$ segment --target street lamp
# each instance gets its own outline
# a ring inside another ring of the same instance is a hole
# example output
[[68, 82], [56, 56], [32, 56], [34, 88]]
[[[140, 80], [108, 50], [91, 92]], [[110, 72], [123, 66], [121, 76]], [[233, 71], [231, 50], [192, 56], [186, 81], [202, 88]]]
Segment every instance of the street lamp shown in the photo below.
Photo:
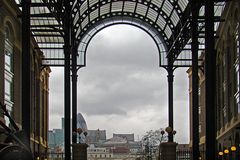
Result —
[[220, 160], [224, 159], [223, 158], [224, 153], [223, 153], [221, 150], [218, 154]]
[[234, 151], [232, 152], [236, 151], [236, 147], [234, 146], [232, 146], [231, 149], [231, 151]]
[[[161, 131], [162, 139], [164, 138], [164, 134], [167, 133], [169, 135], [171, 135], [172, 133], [173, 137], [176, 133], [177, 132], [170, 127], [166, 127], [165, 131], [163, 130]], [[167, 138], [167, 135], [166, 136]], [[169, 142], [169, 139], [168, 140]]]
[[229, 150], [227, 149], [225, 149], [224, 152], [225, 154], [229, 154]]
[[236, 150], [237, 150], [236, 146], [233, 146], [230, 148], [232, 157], [234, 160], [236, 157]]
[[224, 157], [229, 158], [229, 150], [228, 149], [224, 149], [224, 151], [223, 151], [226, 156]]
[[223, 156], [223, 152], [219, 152], [218, 154], [219, 156]]

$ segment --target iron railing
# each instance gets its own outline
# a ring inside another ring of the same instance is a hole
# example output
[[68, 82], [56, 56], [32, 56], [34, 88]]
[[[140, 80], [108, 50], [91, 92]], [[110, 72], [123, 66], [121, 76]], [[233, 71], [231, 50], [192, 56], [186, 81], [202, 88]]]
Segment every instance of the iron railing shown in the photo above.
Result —
[[46, 153], [39, 155], [40, 156], [35, 158], [38, 160], [64, 160], [65, 158], [65, 156], [63, 152], [55, 153], [57, 152], [48, 152], [50, 153]]
[[[176, 153], [176, 160], [192, 160], [192, 153], [194, 153], [190, 150], [177, 150]], [[199, 159], [204, 160], [205, 160], [205, 151], [200, 151], [200, 155]]]

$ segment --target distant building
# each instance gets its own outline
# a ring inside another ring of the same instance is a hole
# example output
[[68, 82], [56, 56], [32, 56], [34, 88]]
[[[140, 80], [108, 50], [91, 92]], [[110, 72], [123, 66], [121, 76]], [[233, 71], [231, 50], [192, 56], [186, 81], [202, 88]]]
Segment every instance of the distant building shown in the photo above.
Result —
[[113, 137], [102, 142], [97, 144], [98, 145], [90, 144], [90, 146], [88, 149], [88, 160], [109, 160], [107, 159], [116, 160], [134, 160], [139, 159], [142, 155], [142, 151], [141, 142], [135, 142], [134, 139], [134, 134], [113, 134]]
[[107, 142], [102, 143], [102, 146], [109, 148], [116, 148], [114, 149], [121, 147], [121, 148], [124, 147], [128, 149], [129, 150], [130, 150], [129, 148], [129, 144], [127, 139], [124, 137], [115, 136], [107, 140], [105, 141]]
[[141, 154], [143, 149], [142, 148], [142, 143], [139, 141], [134, 142], [136, 141], [132, 142], [129, 142], [130, 152], [136, 154]]
[[63, 149], [64, 143], [64, 133], [63, 129], [54, 129], [49, 131], [48, 130], [48, 135], [49, 139], [48, 143], [48, 147], [53, 149], [57, 147], [62, 147]]
[[90, 145], [88, 149], [88, 160], [92, 160], [103, 159], [112, 159], [113, 157], [113, 153], [111, 153], [109, 149], [102, 147], [95, 147], [94, 145]]
[[[49, 138], [48, 145], [50, 150], [54, 152], [54, 151], [57, 147], [58, 150], [61, 149], [63, 150], [64, 148], [64, 118], [61, 118], [62, 126], [62, 128], [60, 129], [55, 129], [48, 131], [48, 140]], [[77, 116], [77, 128], [81, 128], [85, 131], [87, 131], [87, 125], [85, 120], [81, 113], [78, 113]], [[83, 140], [83, 138], [85, 137], [81, 136]]]
[[88, 130], [87, 132], [88, 134], [86, 138], [87, 138], [87, 143], [89, 144], [93, 144], [98, 145], [96, 144], [102, 143], [106, 141], [106, 130], [102, 130], [96, 129], [98, 130]]
[[85, 120], [81, 113], [78, 113], [77, 116], [77, 128], [81, 128], [83, 131], [87, 131], [87, 125]]
[[134, 134], [117, 134], [113, 133], [113, 137], [119, 137], [124, 138], [128, 141], [129, 141], [133, 142], [134, 140]]

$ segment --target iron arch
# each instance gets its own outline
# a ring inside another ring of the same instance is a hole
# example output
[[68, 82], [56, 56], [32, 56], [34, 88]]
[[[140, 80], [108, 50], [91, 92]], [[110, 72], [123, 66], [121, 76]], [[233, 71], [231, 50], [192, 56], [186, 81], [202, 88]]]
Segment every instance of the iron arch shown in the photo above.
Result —
[[139, 0], [104, 0], [86, 0], [82, 1], [74, 1], [72, 5], [72, 10], [71, 14], [73, 21], [73, 31], [76, 39], [76, 43], [80, 43], [80, 40], [88, 30], [98, 22], [106, 19], [118, 16], [140, 19], [142, 21], [150, 25], [151, 27], [156, 29], [162, 37], [165, 42], [167, 47], [170, 47], [171, 43], [174, 39], [174, 32], [179, 24], [181, 25], [184, 18], [184, 12], [188, 5], [188, 0], [183, 0], [179, 1], [173, 0], [145, 0], [147, 1]]
[[106, 19], [105, 19], [102, 21], [97, 22], [97, 23], [89, 28], [88, 32], [85, 32], [85, 33], [80, 40], [80, 42], [78, 48], [78, 64], [81, 64], [82, 67], [86, 66], [86, 59], [87, 49], [90, 42], [93, 37], [99, 32], [105, 28], [107, 28], [107, 27], [119, 24], [127, 24], [139, 28], [147, 33], [153, 40], [158, 50], [159, 56], [159, 66], [167, 65], [167, 62], [165, 58], [167, 53], [167, 45], [165, 44], [163, 39], [161, 35], [156, 30], [146, 23], [138, 19], [126, 17], [114, 17]]

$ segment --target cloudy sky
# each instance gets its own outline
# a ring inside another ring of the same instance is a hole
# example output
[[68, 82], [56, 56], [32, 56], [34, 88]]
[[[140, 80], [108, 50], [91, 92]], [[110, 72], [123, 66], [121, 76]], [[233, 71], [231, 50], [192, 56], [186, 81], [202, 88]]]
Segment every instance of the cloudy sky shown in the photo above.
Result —
[[[167, 73], [165, 69], [159, 67], [159, 57], [156, 45], [149, 35], [143, 31], [135, 27], [126, 25], [116, 25], [107, 28], [99, 32], [91, 41], [87, 51], [87, 66], [78, 71], [78, 112], [81, 112], [87, 123], [88, 129], [103, 129], [107, 131], [107, 137], [110, 138], [113, 133], [134, 133], [136, 140], [140, 139], [147, 131], [154, 130], [167, 127], [168, 121], [168, 106]], [[189, 143], [189, 128], [188, 77], [186, 72], [187, 68], [183, 68], [175, 70], [174, 93], [174, 113], [176, 136], [176, 141], [180, 143]], [[63, 70], [59, 68], [52, 68], [50, 80], [50, 129], [61, 127], [61, 118], [64, 114], [63, 81]]]

